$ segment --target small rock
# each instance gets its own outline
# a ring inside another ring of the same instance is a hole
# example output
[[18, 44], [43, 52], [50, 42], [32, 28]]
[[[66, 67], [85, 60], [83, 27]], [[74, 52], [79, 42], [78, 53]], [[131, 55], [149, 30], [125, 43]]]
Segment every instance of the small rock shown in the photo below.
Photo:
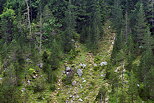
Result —
[[123, 69], [123, 72], [126, 72], [126, 69]]
[[70, 71], [72, 69], [70, 67], [66, 67], [66, 71]]
[[77, 84], [76, 83], [78, 82], [74, 81], [72, 83], [73, 86]]
[[73, 39], [70, 40], [73, 42], [75, 42], [75, 40]]
[[75, 96], [72, 96], [72, 99], [75, 100]]
[[144, 47], [143, 46], [139, 46], [140, 49]]
[[65, 74], [65, 71], [63, 69], [62, 73]]
[[70, 95], [70, 99], [71, 98], [74, 96]]
[[80, 86], [81, 89], [84, 87]]
[[101, 61], [100, 66], [107, 65], [107, 62], [102, 62]]
[[94, 66], [95, 67], [98, 65], [95, 63]]
[[36, 76], [34, 74], [33, 79], [36, 79]]
[[118, 72], [117, 68], [115, 71], [116, 72]]
[[66, 75], [69, 75], [70, 73], [71, 72], [66, 72]]
[[80, 98], [80, 99], [77, 100], [81, 102], [82, 102], [84, 101]]
[[87, 81], [85, 80], [83, 80], [83, 83]]
[[82, 69], [78, 69], [77, 72], [77, 74], [81, 77], [83, 73]]
[[101, 77], [105, 77], [105, 74], [101, 74]]
[[76, 98], [79, 98], [79, 95], [76, 95]]
[[30, 61], [32, 59], [26, 58], [26, 61]]
[[3, 78], [0, 78], [1, 81]]
[[26, 61], [28, 63], [32, 63], [31, 59], [27, 58]]
[[72, 99], [70, 102], [70, 103], [74, 103]]
[[21, 92], [23, 92], [27, 89], [23, 88], [22, 87]]
[[86, 67], [86, 64], [81, 63], [80, 66], [84, 68]]
[[141, 85], [137, 84], [138, 87]]
[[30, 82], [32, 81], [28, 80], [27, 83], [28, 85], [32, 84]]
[[40, 68], [43, 68], [43, 63], [40, 63], [36, 65]]

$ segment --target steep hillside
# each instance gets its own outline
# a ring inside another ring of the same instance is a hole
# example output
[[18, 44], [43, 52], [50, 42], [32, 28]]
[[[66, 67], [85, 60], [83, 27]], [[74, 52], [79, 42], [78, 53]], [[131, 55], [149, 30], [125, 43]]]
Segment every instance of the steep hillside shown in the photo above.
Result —
[[[112, 49], [113, 47], [115, 34], [113, 33], [110, 34], [112, 35], [106, 35], [104, 39], [99, 43], [99, 47], [97, 55], [92, 55], [94, 54], [87, 51], [86, 50], [84, 45], [79, 44], [78, 43], [79, 47], [75, 49], [77, 49], [80, 51], [78, 55], [71, 62], [65, 61], [65, 66], [64, 68], [64, 64], [60, 69], [61, 73], [62, 74], [58, 75], [58, 81], [56, 85], [56, 89], [57, 88], [51, 95], [52, 100], [51, 103], [65, 103], [63, 102], [72, 103], [77, 103], [81, 102], [86, 103], [92, 103], [96, 100], [96, 96], [97, 96], [100, 89], [103, 85], [107, 87], [105, 88], [110, 88], [107, 86], [109, 86], [105, 79], [104, 80], [106, 73], [106, 69], [108, 68], [108, 64], [107, 64], [110, 60]], [[66, 74], [62, 71], [65, 71], [66, 68], [65, 67], [68, 67], [73, 70], [74, 74], [70, 84], [69, 85], [65, 85], [62, 81], [66, 76]], [[81, 69], [83, 73], [82, 76], [79, 76], [77, 72], [80, 68]], [[83, 63], [86, 66], [82, 66]], [[107, 96], [106, 98], [106, 103], [107, 101]]]

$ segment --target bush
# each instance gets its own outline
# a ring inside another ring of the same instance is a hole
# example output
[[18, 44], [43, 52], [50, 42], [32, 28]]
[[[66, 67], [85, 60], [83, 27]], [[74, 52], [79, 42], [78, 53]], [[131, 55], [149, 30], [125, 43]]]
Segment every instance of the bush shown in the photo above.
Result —
[[72, 82], [72, 77], [69, 77], [65, 76], [62, 80], [62, 82], [66, 85], [70, 85]]
[[55, 91], [56, 89], [56, 87], [53, 83], [50, 87], [51, 92], [52, 91]]
[[43, 79], [37, 78], [34, 84], [33, 83], [34, 86], [33, 87], [34, 93], [41, 92], [44, 90], [45, 90], [45, 83], [41, 80]]
[[104, 98], [105, 100], [105, 96], [107, 92], [107, 90], [104, 86], [102, 87], [101, 87], [98, 94], [96, 98], [96, 101], [100, 101], [101, 97], [103, 101]]
[[20, 100], [22, 100], [20, 96], [21, 93], [14, 87], [16, 86], [11, 85], [13, 86], [5, 86], [7, 85], [4, 86], [0, 85], [0, 99], [1, 103], [18, 103], [23, 102]]

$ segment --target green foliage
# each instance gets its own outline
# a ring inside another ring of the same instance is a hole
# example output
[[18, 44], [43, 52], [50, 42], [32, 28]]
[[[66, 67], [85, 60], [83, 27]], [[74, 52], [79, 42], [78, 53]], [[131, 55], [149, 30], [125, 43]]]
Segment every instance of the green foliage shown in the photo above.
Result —
[[96, 101], [100, 102], [98, 101], [102, 102], [105, 101], [106, 93], [107, 93], [107, 89], [103, 86], [104, 87], [101, 87], [98, 94], [96, 98]]
[[49, 68], [49, 59], [48, 61], [49, 56], [45, 50], [42, 56], [42, 60], [44, 65], [43, 66], [43, 71], [46, 72], [47, 72], [47, 71]]
[[17, 90], [15, 86], [11, 86], [10, 84], [10, 86], [4, 85], [0, 85], [0, 99], [2, 103], [9, 103], [7, 102], [12, 103], [20, 103], [22, 100], [20, 96], [20, 94], [21, 94], [19, 90]]
[[144, 21], [146, 20], [144, 11], [143, 4], [142, 3], [138, 3], [137, 7], [138, 5], [138, 9], [136, 11], [137, 15], [136, 13], [137, 17], [136, 15], [136, 22], [135, 26], [133, 30], [134, 30], [135, 42], [137, 42], [137, 47], [142, 46], [143, 42], [143, 39], [146, 33], [147, 23]]
[[70, 75], [72, 76], [64, 76], [62, 80], [62, 82], [66, 85], [71, 85], [72, 84], [72, 80], [74, 75]]
[[65, 12], [64, 11], [64, 16], [66, 17], [63, 18], [64, 22], [64, 26], [63, 24], [64, 28], [64, 31], [62, 37], [63, 42], [64, 52], [68, 52], [72, 49], [74, 49], [74, 41], [73, 37], [76, 31], [75, 30], [75, 24], [76, 26], [75, 21], [74, 6], [71, 0], [67, 1], [66, 2], [67, 8]]
[[0, 27], [2, 27], [0, 30], [0, 35], [3, 39], [5, 42], [9, 42], [12, 41], [13, 37], [14, 34], [16, 29], [16, 23], [17, 25], [16, 20], [16, 18], [14, 10], [10, 9], [6, 9], [6, 11], [5, 9], [1, 15], [0, 13]]
[[[120, 4], [121, 2], [121, 0], [114, 0], [114, 5], [112, 9], [112, 21], [114, 26], [113, 26], [117, 31], [118, 35], [120, 33], [123, 25], [123, 21], [122, 8]], [[121, 28], [121, 29], [120, 30], [120, 28]]]
[[46, 88], [45, 87], [45, 83], [46, 85], [45, 81], [43, 82], [44, 81], [40, 78], [38, 78], [35, 80], [35, 84], [34, 82], [33, 87], [34, 93], [41, 92], [43, 92]]
[[35, 72], [36, 71], [32, 68], [29, 68], [28, 73], [29, 75], [33, 75], [31, 74]]
[[60, 60], [57, 58], [52, 58], [51, 62], [49, 56], [49, 55], [45, 50], [42, 57], [43, 65], [43, 70], [47, 75], [47, 79], [48, 77], [47, 81], [50, 83], [53, 83], [58, 80], [57, 79], [55, 68], [56, 69], [58, 69], [56, 68], [60, 65], [56, 63], [60, 63], [58, 61], [54, 62], [53, 60], [55, 59]]
[[56, 89], [55, 85], [53, 83], [50, 87], [51, 92], [52, 91], [55, 91]]
[[55, 39], [52, 41], [52, 45], [50, 58], [51, 62], [50, 63], [52, 69], [54, 70], [58, 69], [59, 65], [60, 65], [60, 61], [62, 57], [62, 48], [60, 43]]
[[15, 19], [15, 14], [14, 10], [10, 9], [6, 9], [0, 16], [1, 20], [2, 18]]
[[[56, 83], [57, 79], [61, 77], [60, 73], [63, 68], [63, 62], [67, 60], [67, 63], [75, 65], [81, 63], [89, 64], [83, 71], [84, 72], [83, 76], [87, 81], [83, 83], [87, 90], [84, 88], [78, 91], [85, 94], [81, 94], [83, 98], [90, 94], [94, 94], [100, 86], [101, 87], [95, 101], [101, 102], [105, 100], [105, 96], [109, 97], [109, 102], [113, 103], [118, 102], [122, 103], [127, 102], [141, 103], [142, 101], [139, 97], [148, 102], [154, 98], [153, 77], [154, 72], [153, 55], [153, 40], [149, 27], [153, 30], [152, 23], [153, 19], [152, 12], [152, 1], [147, 0], [27, 0], [29, 8], [27, 6], [25, 0], [0, 0], [0, 55], [1, 53], [0, 62], [0, 77], [2, 77], [0, 84], [0, 99], [2, 103], [39, 102], [55, 102], [54, 99], [58, 99], [62, 102], [65, 102], [67, 95], [63, 97], [60, 97], [60, 93], [51, 95], [51, 91], [56, 90], [57, 85]], [[108, 66], [93, 66], [94, 63], [98, 64], [103, 60], [110, 55], [106, 49], [109, 42], [105, 42], [109, 39], [113, 39], [115, 37], [109, 38], [112, 34], [116, 34], [116, 36], [111, 58], [112, 64], [109, 63]], [[81, 80], [77, 77], [73, 72], [71, 76], [65, 76], [62, 78], [63, 84], [70, 85], [75, 78], [77, 82]], [[87, 55], [87, 49], [94, 53], [100, 49], [104, 56], [96, 55]], [[28, 40], [27, 35], [31, 25], [32, 38]], [[89, 90], [95, 89], [96, 88], [95, 92], [89, 94]], [[100, 73], [105, 73], [106, 77], [100, 77]], [[94, 74], [97, 74], [98, 81], [95, 81]], [[107, 84], [108, 85], [102, 86], [99, 82]], [[92, 102], [89, 99], [89, 101], [85, 98], [84, 102]], [[24, 87], [26, 91], [19, 91]], [[89, 76], [92, 81], [87, 80]], [[73, 91], [75, 87], [70, 86]], [[99, 44], [103, 46], [99, 49]], [[59, 98], [54, 98], [56, 94]], [[125, 84], [122, 82], [124, 81], [128, 82]], [[30, 19], [28, 22], [28, 16], [29, 15]], [[37, 74], [36, 78], [32, 77]], [[123, 78], [119, 76], [123, 74]], [[123, 69], [127, 71], [122, 72]], [[87, 83], [89, 83], [89, 88], [87, 84]], [[138, 83], [141, 86], [137, 86]], [[109, 90], [108, 86], [111, 87]], [[65, 90], [66, 88], [61, 88]], [[148, 24], [149, 21], [150, 27]]]

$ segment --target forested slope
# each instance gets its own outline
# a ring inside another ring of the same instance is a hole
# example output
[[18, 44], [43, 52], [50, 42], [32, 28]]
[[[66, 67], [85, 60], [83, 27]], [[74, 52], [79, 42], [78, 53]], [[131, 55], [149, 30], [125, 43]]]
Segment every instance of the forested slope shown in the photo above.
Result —
[[0, 103], [79, 103], [81, 102], [86, 103], [153, 103], [154, 101], [154, 6], [153, 0], [0, 0]]

